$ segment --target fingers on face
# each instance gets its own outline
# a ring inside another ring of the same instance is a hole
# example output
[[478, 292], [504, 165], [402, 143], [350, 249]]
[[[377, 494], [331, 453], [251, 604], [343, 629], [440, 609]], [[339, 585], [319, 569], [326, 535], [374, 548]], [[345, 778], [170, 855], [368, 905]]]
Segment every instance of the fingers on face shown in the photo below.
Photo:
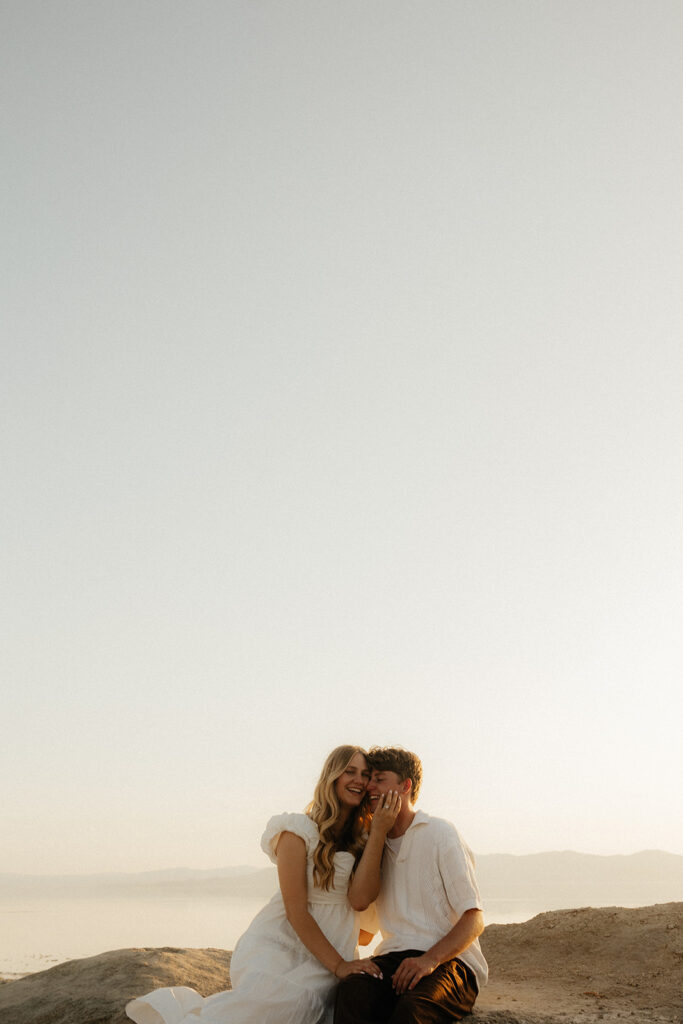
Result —
[[396, 791], [388, 791], [385, 796], [383, 805], [384, 809], [396, 811], [400, 806], [400, 794]]

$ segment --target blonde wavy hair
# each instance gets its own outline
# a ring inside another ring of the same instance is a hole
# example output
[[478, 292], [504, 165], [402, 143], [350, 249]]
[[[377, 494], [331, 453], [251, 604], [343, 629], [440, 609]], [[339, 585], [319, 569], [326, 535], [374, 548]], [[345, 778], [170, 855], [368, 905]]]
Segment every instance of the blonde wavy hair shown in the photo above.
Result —
[[316, 886], [327, 891], [332, 883], [334, 876], [334, 854], [339, 851], [353, 852], [357, 862], [365, 845], [370, 822], [367, 800], [363, 800], [359, 807], [352, 810], [340, 835], [334, 833], [342, 809], [335, 787], [336, 780], [343, 774], [353, 756], [358, 753], [367, 759], [367, 752], [359, 746], [343, 745], [334, 749], [326, 759], [311, 802], [306, 808], [307, 815], [317, 826], [321, 838], [313, 856], [313, 873]]

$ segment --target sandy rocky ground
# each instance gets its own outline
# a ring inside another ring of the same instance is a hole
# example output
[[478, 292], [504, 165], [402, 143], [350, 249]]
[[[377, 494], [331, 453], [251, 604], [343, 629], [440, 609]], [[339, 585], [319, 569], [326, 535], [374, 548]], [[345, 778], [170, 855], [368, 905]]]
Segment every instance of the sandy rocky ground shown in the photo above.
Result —
[[[481, 943], [491, 968], [490, 980], [469, 1020], [478, 1024], [683, 1024], [683, 903], [670, 903], [635, 909], [612, 908], [567, 910], [544, 913], [523, 924], [489, 926]], [[71, 962], [0, 985], [0, 1024], [125, 1024], [124, 1005], [133, 996], [164, 985], [188, 985], [207, 995], [228, 987], [230, 952], [214, 949], [163, 949], [119, 950]]]

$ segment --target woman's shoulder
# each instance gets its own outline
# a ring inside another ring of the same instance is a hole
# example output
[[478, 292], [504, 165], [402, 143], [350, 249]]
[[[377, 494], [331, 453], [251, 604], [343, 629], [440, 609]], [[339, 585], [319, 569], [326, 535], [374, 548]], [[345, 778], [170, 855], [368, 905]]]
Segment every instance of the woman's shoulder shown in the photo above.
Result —
[[318, 844], [320, 838], [318, 829], [315, 823], [305, 813], [296, 813], [284, 812], [270, 818], [261, 839], [261, 847], [271, 860], [276, 863], [275, 851], [280, 835], [284, 832], [290, 832], [302, 838], [306, 845], [307, 854], [312, 854]]

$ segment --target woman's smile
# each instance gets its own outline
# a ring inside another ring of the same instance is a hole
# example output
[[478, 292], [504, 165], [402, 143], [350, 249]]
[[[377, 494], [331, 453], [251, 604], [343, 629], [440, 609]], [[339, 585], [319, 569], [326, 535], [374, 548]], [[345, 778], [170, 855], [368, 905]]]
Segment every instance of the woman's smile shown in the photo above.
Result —
[[356, 753], [335, 783], [335, 787], [338, 798], [343, 805], [357, 806], [364, 798], [370, 776], [366, 760], [362, 754]]

